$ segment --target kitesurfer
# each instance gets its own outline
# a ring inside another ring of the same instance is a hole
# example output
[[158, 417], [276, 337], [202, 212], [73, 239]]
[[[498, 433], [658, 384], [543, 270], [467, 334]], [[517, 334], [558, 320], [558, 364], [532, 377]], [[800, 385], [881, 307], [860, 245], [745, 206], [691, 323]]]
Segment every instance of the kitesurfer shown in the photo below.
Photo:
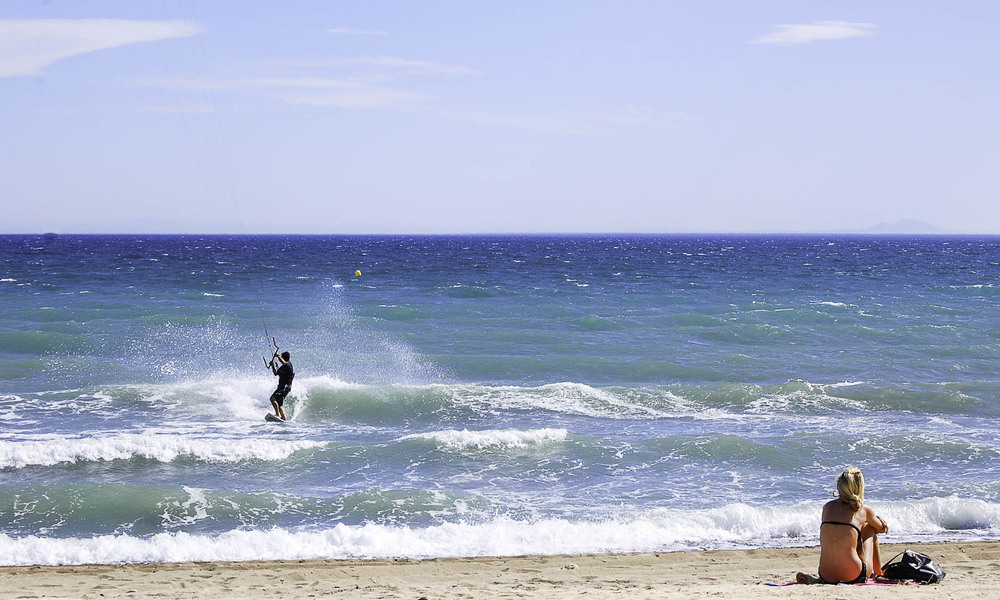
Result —
[[[274, 375], [278, 377], [278, 382], [277, 387], [270, 397], [270, 401], [275, 411], [276, 416], [282, 420], [286, 420], [286, 416], [283, 409], [283, 403], [285, 398], [291, 390], [292, 382], [294, 378], [294, 371], [293, 366], [290, 360], [290, 354], [287, 350], [278, 355], [276, 352], [269, 365]], [[275, 359], [279, 360], [281, 365], [276, 367]]]

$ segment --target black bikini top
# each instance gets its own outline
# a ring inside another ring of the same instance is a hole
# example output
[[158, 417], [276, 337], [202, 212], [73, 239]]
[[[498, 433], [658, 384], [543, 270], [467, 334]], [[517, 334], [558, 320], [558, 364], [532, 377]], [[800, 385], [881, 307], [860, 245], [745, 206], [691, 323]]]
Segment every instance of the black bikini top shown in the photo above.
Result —
[[857, 526], [852, 523], [843, 522], [839, 521], [823, 521], [820, 526], [828, 524], [837, 525], [848, 526], [856, 530], [858, 534], [859, 540], [861, 536], [861, 530]]

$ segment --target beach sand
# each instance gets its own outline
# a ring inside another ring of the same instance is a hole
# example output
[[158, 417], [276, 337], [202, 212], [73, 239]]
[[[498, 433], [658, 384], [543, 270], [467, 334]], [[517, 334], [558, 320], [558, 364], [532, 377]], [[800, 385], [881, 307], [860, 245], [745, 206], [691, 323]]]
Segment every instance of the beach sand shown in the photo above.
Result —
[[44, 567], [0, 567], [0, 598], [331, 598], [420, 600], [522, 598], [567, 599], [628, 598], [632, 599], [717, 597], [728, 598], [829, 598], [956, 599], [1000, 597], [1000, 587], [993, 579], [1000, 566], [1000, 542], [883, 545], [883, 558], [888, 559], [906, 547], [929, 554], [947, 570], [947, 576], [941, 584], [925, 586], [850, 586], [796, 585], [773, 587], [764, 584], [792, 582], [797, 571], [815, 573], [818, 547], [729, 551], [702, 551], [624, 554], [411, 560], [323, 560], [222, 563], [165, 563]]

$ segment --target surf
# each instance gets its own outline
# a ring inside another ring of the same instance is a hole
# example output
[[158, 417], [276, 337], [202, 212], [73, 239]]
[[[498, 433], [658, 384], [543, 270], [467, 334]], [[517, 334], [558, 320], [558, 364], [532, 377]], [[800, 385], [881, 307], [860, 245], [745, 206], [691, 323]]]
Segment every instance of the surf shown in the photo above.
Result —
[[[373, 523], [296, 528], [236, 529], [210, 534], [196, 534], [180, 531], [141, 536], [122, 534], [61, 538], [0, 534], [0, 564], [11, 566], [167, 562], [387, 558], [425, 558], [677, 551], [696, 549], [729, 549], [812, 546], [818, 543], [820, 502], [788, 505], [756, 506], [736, 502], [714, 509], [691, 511], [663, 509], [621, 513], [596, 520], [556, 518], [524, 520], [500, 516], [482, 519], [464, 519], [422, 527]], [[1000, 505], [951, 497], [910, 501], [878, 502], [880, 512], [891, 522], [893, 543], [964, 539], [996, 539], [1000, 534]]]

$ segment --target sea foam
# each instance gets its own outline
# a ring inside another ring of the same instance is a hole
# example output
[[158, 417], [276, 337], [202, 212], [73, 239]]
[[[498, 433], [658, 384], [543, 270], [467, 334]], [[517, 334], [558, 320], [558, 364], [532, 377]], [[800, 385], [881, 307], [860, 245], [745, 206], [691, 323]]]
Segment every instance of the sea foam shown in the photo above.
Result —
[[265, 445], [256, 439], [193, 438], [179, 435], [161, 434], [111, 434], [101, 437], [66, 437], [54, 436], [41, 439], [18, 441], [0, 440], [0, 468], [21, 468], [29, 466], [48, 466], [65, 463], [124, 460], [143, 458], [168, 463], [183, 455], [209, 462], [229, 463], [250, 460], [276, 461], [285, 459], [297, 451], [326, 446], [325, 442], [307, 441], [281, 441], [269, 440]]
[[565, 440], [568, 432], [564, 429], [543, 429], [519, 430], [514, 429], [477, 431], [461, 430], [447, 430], [407, 435], [400, 439], [416, 439], [431, 440], [446, 448], [455, 449], [472, 448], [476, 449], [499, 448], [523, 448], [528, 446], [561, 441]]
[[[761, 507], [738, 503], [713, 509], [691, 510], [658, 509], [636, 513], [625, 512], [600, 520], [572, 521], [561, 517], [528, 521], [500, 517], [484, 522], [445, 523], [422, 528], [374, 523], [350, 526], [341, 523], [317, 530], [270, 529], [266, 530], [232, 530], [212, 535], [171, 532], [149, 536], [107, 535], [85, 538], [16, 537], [0, 534], [0, 565], [45, 565], [109, 563], [380, 558], [411, 558], [575, 554], [805, 546], [818, 544], [820, 509], [816, 503]], [[880, 505], [892, 533], [885, 541], [902, 542], [956, 539], [954, 528], [964, 529], [961, 539], [996, 539], [1000, 533], [1000, 505], [952, 497], [908, 502], [891, 502]], [[978, 531], [967, 531], [972, 524], [979, 525]]]

